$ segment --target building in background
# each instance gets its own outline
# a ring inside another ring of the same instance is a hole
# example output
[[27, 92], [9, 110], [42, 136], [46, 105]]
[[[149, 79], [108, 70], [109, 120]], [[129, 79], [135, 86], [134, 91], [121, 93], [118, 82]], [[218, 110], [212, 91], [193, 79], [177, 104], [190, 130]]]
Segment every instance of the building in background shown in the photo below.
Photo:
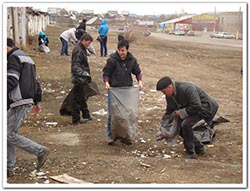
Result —
[[20, 47], [25, 46], [27, 42], [29, 42], [31, 36], [33, 36], [41, 31], [45, 31], [47, 26], [49, 23], [49, 14], [45, 12], [33, 10], [31, 7], [8, 7], [7, 10], [7, 37], [11, 38], [15, 41], [16, 45]]

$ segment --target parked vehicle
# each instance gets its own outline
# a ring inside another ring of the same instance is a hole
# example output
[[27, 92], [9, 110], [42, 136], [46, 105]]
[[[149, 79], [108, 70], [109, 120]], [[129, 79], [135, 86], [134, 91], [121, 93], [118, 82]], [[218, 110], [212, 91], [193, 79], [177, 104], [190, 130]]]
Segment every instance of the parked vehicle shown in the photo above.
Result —
[[222, 37], [223, 38], [227, 39], [231, 39], [235, 38], [235, 35], [232, 34], [227, 32], [223, 32]]
[[195, 36], [195, 35], [194, 31], [188, 31], [187, 34], [187, 36]]
[[220, 32], [215, 32], [217, 33], [211, 33], [209, 36], [212, 38], [217, 38], [218, 37]]
[[180, 35], [184, 36], [186, 34], [185, 31], [178, 30], [180, 31], [175, 31], [174, 34], [176, 35]]
[[213, 38], [217, 38], [232, 39], [236, 37], [232, 34], [227, 32], [218, 32], [210, 34], [210, 37]]

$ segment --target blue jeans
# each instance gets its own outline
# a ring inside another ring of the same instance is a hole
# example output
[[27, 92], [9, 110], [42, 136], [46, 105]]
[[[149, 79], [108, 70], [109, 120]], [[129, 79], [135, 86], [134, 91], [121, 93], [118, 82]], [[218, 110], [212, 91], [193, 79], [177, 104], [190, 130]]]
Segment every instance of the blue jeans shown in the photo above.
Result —
[[47, 151], [47, 147], [41, 145], [23, 136], [19, 135], [19, 129], [31, 108], [31, 105], [22, 105], [10, 109], [8, 110], [7, 115], [8, 120], [7, 121], [7, 167], [9, 170], [13, 170], [15, 166], [16, 160], [16, 147], [20, 148], [28, 152], [37, 156], [39, 156], [43, 154], [46, 149]]
[[107, 56], [107, 36], [99, 36], [101, 37], [100, 46], [100, 50], [101, 56]]
[[61, 55], [65, 55], [64, 54], [68, 55], [68, 42], [64, 39], [61, 37], [60, 38], [62, 45], [61, 51]]
[[110, 91], [108, 91], [108, 119], [107, 130], [107, 134], [109, 138], [112, 138], [111, 121], [111, 104], [110, 95]]

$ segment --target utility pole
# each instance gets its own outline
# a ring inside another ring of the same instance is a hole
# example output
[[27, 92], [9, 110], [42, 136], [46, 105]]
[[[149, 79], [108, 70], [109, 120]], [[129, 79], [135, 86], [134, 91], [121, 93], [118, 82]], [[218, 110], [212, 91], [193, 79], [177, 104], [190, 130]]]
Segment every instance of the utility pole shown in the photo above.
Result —
[[241, 6], [239, 9], [238, 19], [239, 17], [238, 23], [239, 21], [236, 34], [236, 40], [240, 39], [239, 38], [239, 30], [241, 26], [242, 28], [241, 21]]
[[215, 5], [214, 12], [214, 27], [213, 32], [215, 32], [216, 26], [216, 7]]

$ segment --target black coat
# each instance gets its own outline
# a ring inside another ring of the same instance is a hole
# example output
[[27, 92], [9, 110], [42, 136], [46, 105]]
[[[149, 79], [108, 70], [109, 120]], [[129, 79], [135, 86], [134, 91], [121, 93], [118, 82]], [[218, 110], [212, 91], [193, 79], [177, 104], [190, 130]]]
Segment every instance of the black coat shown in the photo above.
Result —
[[103, 76], [105, 76], [109, 77], [109, 83], [111, 87], [121, 87], [132, 86], [133, 84], [132, 74], [137, 75], [141, 74], [141, 71], [136, 59], [129, 51], [127, 57], [125, 60], [121, 60], [120, 56], [119, 56], [118, 52], [114, 52], [116, 53], [111, 54], [107, 61], [107, 63], [103, 69]]
[[204, 91], [200, 88], [194, 84], [190, 82], [174, 82], [174, 95], [170, 97], [166, 96], [167, 103], [166, 114], [169, 114], [176, 110], [180, 110], [181, 112], [180, 117], [183, 119], [193, 115], [198, 115], [208, 123], [210, 123], [217, 111], [219, 106], [218, 106], [217, 102]]
[[72, 55], [71, 69], [72, 77], [72, 83], [77, 84], [81, 84], [88, 83], [91, 81], [90, 72], [87, 55], [86, 48], [79, 42], [75, 47], [73, 50]]

